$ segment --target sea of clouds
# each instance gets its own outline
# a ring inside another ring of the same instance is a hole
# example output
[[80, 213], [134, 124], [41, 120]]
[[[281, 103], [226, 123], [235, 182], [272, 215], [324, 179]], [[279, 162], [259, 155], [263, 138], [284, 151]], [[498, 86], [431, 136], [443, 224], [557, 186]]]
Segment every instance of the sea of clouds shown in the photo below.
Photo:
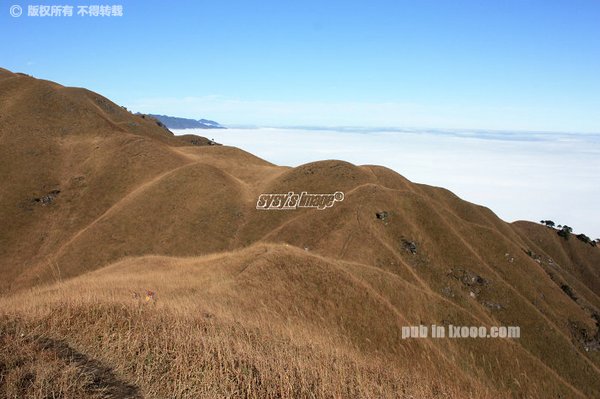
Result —
[[194, 129], [174, 130], [175, 134], [193, 133], [210, 138], [225, 145], [236, 146], [276, 164], [293, 166], [324, 159], [341, 159], [358, 165], [371, 164], [382, 165], [392, 169], [414, 182], [444, 187], [466, 200], [489, 207], [501, 218], [507, 221], [551, 219], [558, 224], [568, 224], [577, 233], [583, 232], [593, 239], [600, 237], [600, 134], [529, 133], [515, 132], [389, 129], [327, 128], [237, 128], [235, 129], [211, 130]]

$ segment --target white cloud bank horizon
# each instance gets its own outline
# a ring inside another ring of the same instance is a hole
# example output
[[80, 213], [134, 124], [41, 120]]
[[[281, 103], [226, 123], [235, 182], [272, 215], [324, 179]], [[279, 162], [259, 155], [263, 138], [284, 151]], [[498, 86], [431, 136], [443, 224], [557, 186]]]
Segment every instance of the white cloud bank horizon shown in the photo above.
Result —
[[119, 99], [118, 102], [137, 112], [170, 115], [195, 119], [203, 118], [215, 120], [226, 126], [243, 125], [268, 126], [305, 126], [312, 124], [319, 126], [411, 126], [425, 130], [436, 127], [459, 129], [481, 129], [572, 132], [591, 133], [600, 133], [600, 119], [591, 117], [584, 107], [578, 107], [571, 103], [554, 104], [550, 107], [532, 106], [517, 103], [518, 99], [512, 99], [510, 104], [489, 104], [478, 102], [474, 104], [467, 104], [449, 99], [435, 103], [412, 101], [401, 101], [315, 100], [293, 101], [234, 98], [218, 95], [203, 96], [138, 98], [134, 99]]
[[397, 131], [286, 129], [275, 128], [258, 128], [254, 129], [219, 129], [211, 130], [197, 129], [173, 130], [175, 134], [196, 134], [213, 139], [222, 144], [238, 147], [275, 164], [293, 166], [324, 159], [340, 159], [357, 165], [374, 164], [388, 167], [412, 181], [446, 188], [465, 200], [488, 207], [504, 221], [527, 220], [535, 222], [546, 219], [571, 226], [576, 233], [583, 233], [594, 239], [600, 236], [600, 135], [578, 134], [439, 131]]

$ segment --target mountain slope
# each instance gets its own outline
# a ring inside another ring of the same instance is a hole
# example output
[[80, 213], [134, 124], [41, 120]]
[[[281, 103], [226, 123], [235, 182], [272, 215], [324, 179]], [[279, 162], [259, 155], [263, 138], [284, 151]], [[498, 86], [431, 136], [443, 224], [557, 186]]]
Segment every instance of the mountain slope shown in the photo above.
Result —
[[[55, 370], [66, 382], [53, 388], [66, 391], [83, 370], [76, 361], [70, 374], [60, 372], [63, 357], [47, 365], [48, 346], [39, 342], [60, 342], [110, 368], [110, 390], [116, 380], [136, 385], [135, 394], [149, 397], [282, 396], [316, 396], [449, 397], [595, 397], [599, 395], [600, 250], [574, 239], [564, 240], [553, 230], [529, 222], [505, 223], [487, 208], [468, 203], [444, 189], [413, 183], [385, 167], [326, 160], [291, 168], [273, 165], [237, 148], [211, 145], [205, 138], [177, 138], [150, 118], [132, 114], [97, 94], [0, 70], [0, 178], [10, 183], [0, 189], [0, 218], [12, 228], [0, 231], [0, 268], [4, 293], [0, 298], [0, 324], [5, 348], [28, 348], [29, 365], [11, 369], [6, 375], [16, 381], [41, 368]], [[520, 339], [402, 339], [402, 326], [419, 325], [520, 326]], [[262, 193], [344, 193], [344, 199], [327, 209], [257, 210], [257, 200]], [[201, 376], [192, 366], [199, 347], [205, 349]], [[38, 376], [39, 384], [26, 387], [38, 393], [54, 385]], [[143, 288], [156, 292], [159, 299], [140, 300]], [[94, 387], [84, 384], [76, 388], [95, 395]], [[12, 361], [6, 349], [1, 364]], [[330, 371], [332, 361], [341, 365], [338, 371]], [[17, 382], [0, 389], [18, 389]]]

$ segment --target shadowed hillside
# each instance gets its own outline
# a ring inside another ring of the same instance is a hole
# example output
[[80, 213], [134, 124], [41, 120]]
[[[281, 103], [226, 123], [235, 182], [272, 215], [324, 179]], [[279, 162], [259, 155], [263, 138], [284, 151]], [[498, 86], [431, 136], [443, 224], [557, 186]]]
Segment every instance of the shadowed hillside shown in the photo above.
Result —
[[[205, 137], [176, 137], [154, 119], [133, 114], [97, 94], [0, 70], [0, 177], [5, 183], [0, 190], [0, 219], [7, 228], [0, 229], [0, 376], [0, 391], [4, 396], [125, 397], [492, 397], [600, 397], [600, 250], [575, 239], [563, 240], [553, 229], [527, 222], [505, 223], [487, 208], [465, 202], [447, 190], [411, 182], [385, 167], [326, 160], [291, 168], [273, 165], [237, 148], [211, 145]], [[520, 326], [520, 339], [402, 339], [402, 326], [419, 325]], [[256, 210], [261, 193], [312, 193], [344, 192], [344, 200], [326, 209]]]

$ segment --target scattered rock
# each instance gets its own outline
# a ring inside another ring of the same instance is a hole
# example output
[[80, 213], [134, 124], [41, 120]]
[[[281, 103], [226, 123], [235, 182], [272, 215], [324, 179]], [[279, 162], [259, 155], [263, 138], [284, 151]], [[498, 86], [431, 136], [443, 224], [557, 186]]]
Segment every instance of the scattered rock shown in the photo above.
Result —
[[376, 218], [385, 222], [386, 220], [387, 222], [388, 216], [389, 216], [387, 211], [379, 211], [381, 212], [376, 212]]
[[531, 258], [539, 264], [543, 263], [542, 262], [542, 257], [534, 252], [528, 249], [524, 250], [523, 251]]
[[580, 322], [569, 320], [568, 324], [572, 339], [580, 344], [586, 352], [593, 351], [600, 351], [600, 329], [598, 329], [598, 323], [596, 323], [597, 328], [595, 333], [593, 336], [589, 333], [587, 328], [583, 326]]
[[484, 278], [472, 272], [462, 269], [453, 269], [446, 275], [461, 282], [464, 287], [468, 289], [470, 296], [474, 298], [481, 293], [482, 289], [488, 285], [488, 281]]
[[43, 206], [45, 206], [49, 205], [53, 203], [55, 198], [59, 195], [61, 191], [57, 189], [58, 190], [53, 190], [51, 191], [47, 194], [41, 197], [37, 198], [33, 198], [32, 202], [39, 203]]
[[405, 239], [402, 239], [402, 241], [404, 249], [414, 255], [415, 254], [417, 253], [417, 245], [414, 241], [410, 241]]
[[540, 257], [532, 251], [528, 249], [524, 249], [524, 251], [530, 258], [534, 259], [538, 259]]
[[499, 310], [504, 309], [504, 305], [503, 307], [501, 304], [489, 301], [484, 301], [482, 304], [486, 307], [493, 310]]
[[488, 281], [482, 277], [472, 272], [462, 269], [457, 269], [455, 270], [451, 270], [448, 274], [448, 276], [452, 277], [462, 282], [466, 286], [470, 287], [477, 286], [488, 286]]

